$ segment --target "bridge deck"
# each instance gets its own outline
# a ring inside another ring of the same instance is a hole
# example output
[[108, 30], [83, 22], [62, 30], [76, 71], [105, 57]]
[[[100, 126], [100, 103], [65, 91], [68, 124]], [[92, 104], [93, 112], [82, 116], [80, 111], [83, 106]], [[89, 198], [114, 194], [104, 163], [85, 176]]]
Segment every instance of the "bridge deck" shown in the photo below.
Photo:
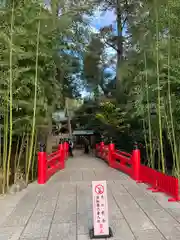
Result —
[[34, 183], [29, 185], [28, 188], [15, 195], [10, 195], [0, 198], [0, 240], [31, 240], [29, 239], [38, 240], [88, 240], [88, 230], [92, 225], [92, 203], [91, 188], [90, 184], [92, 180], [107, 180], [108, 184], [109, 219], [114, 235], [113, 240], [154, 240], [171, 239], [175, 240], [180, 239], [180, 207], [179, 203], [167, 203], [167, 197], [162, 194], [148, 192], [145, 185], [138, 185], [127, 176], [120, 172], [110, 168], [101, 160], [95, 158], [82, 155], [78, 152], [75, 157], [68, 160], [65, 170], [61, 171], [54, 175], [46, 185], [41, 186]]

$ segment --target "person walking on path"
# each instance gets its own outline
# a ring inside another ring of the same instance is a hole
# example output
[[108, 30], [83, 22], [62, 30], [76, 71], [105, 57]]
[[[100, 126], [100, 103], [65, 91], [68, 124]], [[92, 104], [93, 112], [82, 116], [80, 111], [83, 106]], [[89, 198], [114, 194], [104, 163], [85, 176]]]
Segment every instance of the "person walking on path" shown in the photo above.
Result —
[[82, 138], [84, 139], [84, 152], [85, 154], [89, 154], [89, 142], [87, 138], [86, 137]]

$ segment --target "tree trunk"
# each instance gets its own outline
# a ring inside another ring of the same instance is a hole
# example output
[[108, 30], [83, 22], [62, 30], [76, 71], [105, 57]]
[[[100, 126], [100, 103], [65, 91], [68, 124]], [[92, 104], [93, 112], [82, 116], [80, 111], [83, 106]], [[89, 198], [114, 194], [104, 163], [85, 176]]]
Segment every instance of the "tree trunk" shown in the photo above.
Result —
[[119, 72], [120, 72], [119, 70], [123, 56], [123, 39], [122, 32], [123, 28], [122, 23], [122, 18], [121, 14], [122, 14], [121, 12], [119, 0], [117, 0], [116, 5], [116, 11], [117, 19], [116, 17], [117, 25], [117, 57], [116, 74], [116, 88], [117, 96], [119, 96], [120, 84], [121, 83], [120, 80], [120, 76]]

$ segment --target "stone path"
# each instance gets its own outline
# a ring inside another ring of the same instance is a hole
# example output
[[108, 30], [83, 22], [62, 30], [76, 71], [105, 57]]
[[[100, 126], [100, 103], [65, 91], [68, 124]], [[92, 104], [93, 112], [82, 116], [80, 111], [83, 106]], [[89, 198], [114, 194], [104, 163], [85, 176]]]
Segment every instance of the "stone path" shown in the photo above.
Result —
[[46, 185], [41, 186], [36, 183], [30, 184], [27, 189], [15, 195], [9, 195], [0, 198], [0, 240], [89, 240], [88, 230], [92, 225], [92, 221], [91, 180], [107, 180], [108, 184], [109, 219], [114, 235], [113, 240], [176, 240], [180, 239], [180, 203], [167, 203], [167, 197], [160, 193], [151, 193], [146, 190], [146, 186], [142, 184], [138, 185], [127, 176], [120, 172], [110, 168], [101, 160], [92, 157], [88, 157], [77, 153], [75, 158], [69, 159], [66, 165], [66, 169], [54, 175]]

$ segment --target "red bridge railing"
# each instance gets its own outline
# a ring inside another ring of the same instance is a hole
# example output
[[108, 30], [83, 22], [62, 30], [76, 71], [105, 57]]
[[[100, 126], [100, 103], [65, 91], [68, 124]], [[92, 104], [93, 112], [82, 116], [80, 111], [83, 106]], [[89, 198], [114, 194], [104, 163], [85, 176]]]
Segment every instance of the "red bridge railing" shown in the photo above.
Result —
[[132, 154], [128, 153], [118, 150], [115, 149], [115, 145], [112, 143], [108, 144], [110, 145], [104, 145], [103, 141], [99, 144], [96, 144], [96, 155], [106, 161], [109, 165], [111, 167], [120, 170], [125, 173], [127, 174], [138, 183], [144, 183], [148, 185], [150, 185], [149, 186], [148, 190], [152, 190], [154, 192], [162, 192], [170, 196], [172, 197], [167, 200], [170, 201], [180, 201], [179, 192], [179, 183], [178, 179], [172, 176], [169, 176], [149, 167], [145, 166], [141, 164], [140, 151], [137, 147], [132, 152]]
[[51, 176], [59, 170], [61, 170], [65, 168], [65, 161], [67, 160], [68, 156], [68, 144], [69, 143], [65, 142], [60, 144], [59, 143], [58, 150], [48, 155], [47, 154], [46, 152], [42, 151], [38, 152], [38, 184], [45, 184]]
[[127, 154], [123, 154], [125, 153], [117, 150], [113, 152], [113, 160], [114, 160], [112, 164], [113, 168], [115, 168], [120, 170], [131, 176], [133, 175], [132, 160], [132, 156], [127, 156]]

